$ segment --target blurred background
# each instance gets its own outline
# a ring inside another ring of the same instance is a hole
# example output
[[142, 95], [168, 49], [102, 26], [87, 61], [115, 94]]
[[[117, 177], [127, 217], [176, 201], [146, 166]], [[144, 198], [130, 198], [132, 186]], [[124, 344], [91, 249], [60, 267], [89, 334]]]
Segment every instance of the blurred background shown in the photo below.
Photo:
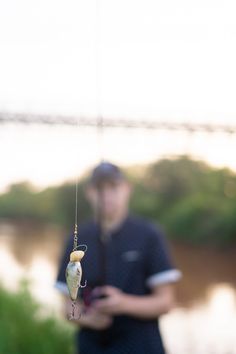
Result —
[[176, 263], [183, 273], [183, 278], [177, 287], [178, 305], [175, 310], [161, 318], [161, 327], [168, 354], [236, 354], [236, 348], [236, 161], [235, 157], [236, 145], [236, 46], [235, 1], [188, 1], [124, 0], [54, 1], [0, 1], [0, 149], [1, 153], [0, 188], [0, 353], [17, 354], [73, 354], [73, 327], [64, 321], [61, 312], [62, 299], [53, 286], [64, 243], [73, 230], [75, 206], [75, 181], [79, 177], [78, 222], [86, 221], [91, 214], [83, 193], [84, 184], [90, 169], [103, 158], [121, 165], [135, 186], [131, 204], [132, 211], [163, 225]]

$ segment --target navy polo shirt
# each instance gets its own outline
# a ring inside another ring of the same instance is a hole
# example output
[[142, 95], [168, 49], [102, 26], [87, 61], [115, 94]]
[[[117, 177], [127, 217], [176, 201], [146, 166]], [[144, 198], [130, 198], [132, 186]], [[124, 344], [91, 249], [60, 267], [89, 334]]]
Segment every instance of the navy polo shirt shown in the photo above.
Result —
[[[91, 301], [91, 291], [94, 287], [104, 285], [112, 285], [129, 294], [142, 295], [150, 294], [153, 287], [161, 284], [175, 282], [181, 277], [181, 272], [176, 269], [171, 257], [166, 239], [161, 229], [149, 221], [129, 213], [121, 225], [114, 230], [108, 235], [102, 235], [100, 227], [93, 219], [78, 226], [78, 243], [87, 245], [88, 249], [81, 263], [83, 271], [82, 284], [86, 278], [88, 285], [84, 288], [80, 288], [79, 295], [88, 307]], [[143, 353], [156, 354], [165, 354], [159, 328], [158, 319], [146, 320], [124, 315], [114, 316], [114, 322], [109, 329], [97, 331], [83, 327], [78, 333], [78, 345], [80, 354], [94, 353], [125, 354]], [[64, 254], [62, 258], [57, 278], [56, 287], [63, 292], [68, 294], [65, 277], [65, 271], [73, 245], [73, 233], [68, 239]]]

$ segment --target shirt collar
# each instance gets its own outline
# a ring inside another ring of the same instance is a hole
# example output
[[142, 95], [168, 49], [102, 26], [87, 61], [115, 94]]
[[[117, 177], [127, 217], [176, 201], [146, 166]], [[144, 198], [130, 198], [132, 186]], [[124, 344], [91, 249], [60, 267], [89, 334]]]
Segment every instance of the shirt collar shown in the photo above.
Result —
[[[130, 212], [128, 212], [126, 216], [122, 221], [122, 222], [109, 232], [109, 235], [117, 234], [118, 233], [125, 227], [129, 220], [130, 220], [131, 216]], [[99, 223], [95, 220], [93, 220], [95, 227], [99, 234], [100, 234], [101, 229]]]

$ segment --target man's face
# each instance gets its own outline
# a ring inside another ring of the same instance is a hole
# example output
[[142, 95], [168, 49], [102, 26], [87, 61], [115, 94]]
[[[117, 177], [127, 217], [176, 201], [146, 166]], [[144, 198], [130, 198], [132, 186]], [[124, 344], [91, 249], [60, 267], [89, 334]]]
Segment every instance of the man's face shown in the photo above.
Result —
[[95, 186], [89, 186], [87, 189], [87, 196], [95, 212], [97, 211], [102, 217], [111, 218], [121, 213], [127, 209], [129, 201], [130, 196], [131, 188], [128, 182], [124, 180], [116, 180], [111, 181], [102, 181], [99, 185]]

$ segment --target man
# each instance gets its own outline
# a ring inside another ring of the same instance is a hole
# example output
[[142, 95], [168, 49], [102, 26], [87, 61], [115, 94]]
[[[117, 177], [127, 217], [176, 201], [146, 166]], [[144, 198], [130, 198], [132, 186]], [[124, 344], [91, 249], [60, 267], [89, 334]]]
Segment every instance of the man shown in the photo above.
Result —
[[[80, 301], [79, 306], [82, 313], [81, 317], [75, 321], [80, 329], [77, 336], [78, 352], [82, 354], [165, 354], [157, 319], [163, 314], [168, 312], [174, 305], [174, 292], [173, 285], [181, 276], [181, 272], [174, 267], [168, 249], [165, 238], [161, 230], [152, 223], [134, 215], [129, 210], [129, 203], [132, 187], [119, 167], [108, 162], [103, 162], [94, 169], [87, 185], [86, 194], [94, 213], [94, 219], [78, 226], [78, 243], [88, 245], [88, 250], [82, 261], [83, 275], [82, 282], [87, 279], [87, 286], [80, 290]], [[73, 235], [70, 236], [61, 264], [56, 283], [57, 288], [66, 294], [66, 307], [68, 312], [71, 306], [65, 280], [65, 271], [73, 245]]]

